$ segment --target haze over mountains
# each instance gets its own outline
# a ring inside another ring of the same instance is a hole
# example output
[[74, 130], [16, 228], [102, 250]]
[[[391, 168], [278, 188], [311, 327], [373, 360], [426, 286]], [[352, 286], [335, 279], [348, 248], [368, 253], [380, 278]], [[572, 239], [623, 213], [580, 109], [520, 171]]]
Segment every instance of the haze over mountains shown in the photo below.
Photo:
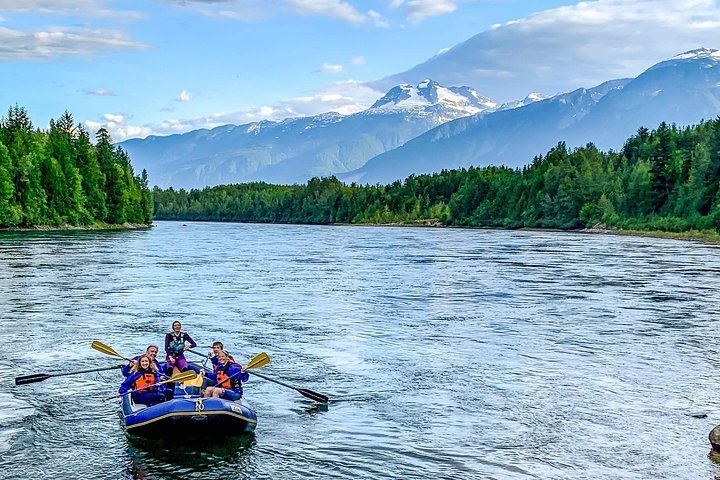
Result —
[[602, 149], [617, 149], [641, 126], [655, 128], [661, 121], [687, 125], [720, 115], [720, 51], [700, 48], [657, 64], [634, 79], [611, 80], [593, 88], [581, 89], [548, 98], [533, 94], [521, 101], [499, 105], [469, 87], [445, 87], [427, 79], [415, 87], [405, 84], [396, 86], [366, 111], [346, 116], [333, 113], [276, 122], [260, 122], [237, 126], [228, 125], [210, 130], [199, 130], [180, 135], [129, 140], [120, 144], [129, 153], [136, 168], [148, 170], [151, 184], [186, 188], [261, 180], [273, 183], [301, 183], [314, 176], [336, 175], [343, 180], [365, 183], [388, 183], [415, 173], [435, 172], [445, 168], [490, 165], [523, 166], [562, 140], [572, 147], [592, 142]]
[[229, 125], [207, 130], [197, 130], [185, 134], [129, 140], [120, 144], [129, 153], [137, 169], [147, 168], [151, 182], [162, 187], [193, 187], [260, 180], [272, 183], [302, 183], [314, 176], [326, 176], [350, 171], [361, 167], [371, 158], [399, 146], [434, 127], [460, 117], [478, 114], [499, 106], [468, 87], [446, 88], [431, 81], [423, 81], [416, 87], [405, 85], [396, 86], [364, 112], [345, 116], [335, 113], [289, 119], [279, 122], [262, 121], [237, 126]]

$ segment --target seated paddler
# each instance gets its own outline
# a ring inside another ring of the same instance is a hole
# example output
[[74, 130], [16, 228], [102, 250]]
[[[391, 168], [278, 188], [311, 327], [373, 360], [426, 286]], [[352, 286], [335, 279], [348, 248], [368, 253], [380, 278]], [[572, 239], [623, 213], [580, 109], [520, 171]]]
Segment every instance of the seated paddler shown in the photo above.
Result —
[[[212, 349], [209, 353], [208, 356], [210, 359], [213, 367], [213, 371], [216, 372], [219, 365], [218, 356], [219, 353], [224, 350], [224, 346], [222, 342], [216, 340], [212, 345]], [[233, 356], [228, 354], [228, 357], [231, 363], [236, 363], [236, 362]]]
[[223, 350], [217, 354], [218, 365], [216, 371], [204, 373], [207, 377], [216, 382], [215, 386], [207, 387], [204, 394], [205, 397], [221, 398], [233, 401], [240, 399], [242, 396], [242, 390], [241, 383], [248, 381], [249, 375], [241, 365], [230, 361], [228, 353]]
[[[157, 361], [157, 355], [160, 347], [153, 345], [149, 345], [146, 350], [145, 354], [149, 357], [152, 363], [156, 366], [157, 370], [161, 375], [164, 374], [164, 365]], [[130, 371], [136, 364], [141, 355], [137, 355], [132, 359], [130, 363], [123, 367], [121, 371], [123, 376], [126, 377], [129, 375]]]
[[157, 368], [148, 355], [141, 355], [136, 363], [131, 369], [128, 376], [123, 382], [120, 387], [117, 396], [131, 392], [133, 402], [148, 405], [152, 405], [166, 400], [165, 391], [165, 385], [155, 385], [161, 381], [161, 377], [157, 370]]

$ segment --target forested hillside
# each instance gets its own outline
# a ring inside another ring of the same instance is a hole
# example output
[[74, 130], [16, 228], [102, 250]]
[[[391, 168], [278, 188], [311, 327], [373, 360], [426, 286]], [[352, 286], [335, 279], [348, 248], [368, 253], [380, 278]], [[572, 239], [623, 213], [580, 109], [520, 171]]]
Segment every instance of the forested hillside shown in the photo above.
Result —
[[284, 186], [256, 183], [213, 187], [200, 190], [154, 190], [156, 219], [207, 220], [256, 222], [311, 223], [414, 223], [439, 222], [446, 225], [502, 227], [512, 228], [529, 227], [572, 229], [598, 225], [620, 229], [673, 231], [717, 229], [720, 224], [718, 189], [720, 174], [720, 118], [691, 127], [681, 128], [663, 123], [655, 130], [641, 129], [627, 141], [621, 151], [602, 152], [592, 145], [569, 151], [562, 142], [524, 168], [486, 167], [444, 171], [439, 174], [411, 176], [404, 181], [385, 186], [348, 186], [333, 178], [313, 179], [304, 185]]
[[79, 125], [75, 126], [72, 116], [66, 112], [57, 120], [51, 120], [48, 131], [35, 130], [25, 109], [16, 106], [10, 108], [7, 117], [0, 120], [0, 227], [65, 226], [97, 225], [130, 223], [149, 224], [152, 220], [152, 199], [144, 170], [141, 176], [135, 176], [129, 158], [123, 150], [114, 146], [106, 129], [98, 130], [96, 144], [92, 144], [88, 133]]

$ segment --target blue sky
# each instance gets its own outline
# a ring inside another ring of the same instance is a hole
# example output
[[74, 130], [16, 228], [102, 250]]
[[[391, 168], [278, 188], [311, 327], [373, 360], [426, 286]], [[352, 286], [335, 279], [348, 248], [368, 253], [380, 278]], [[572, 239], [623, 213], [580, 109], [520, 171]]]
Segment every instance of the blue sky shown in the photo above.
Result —
[[[470, 85], [499, 102], [517, 99], [535, 90], [533, 81], [542, 76], [545, 95], [580, 86], [591, 87], [609, 78], [635, 76], [653, 64], [687, 49], [702, 47], [720, 48], [720, 17], [715, 0], [601, 0], [582, 3], [558, 0], [97, 0], [0, 0], [0, 109], [16, 103], [27, 108], [36, 125], [41, 127], [67, 110], [92, 131], [105, 124], [117, 141], [136, 136], [185, 132], [197, 128], [334, 111], [352, 113], [367, 107], [382, 94], [364, 83], [402, 72], [457, 44], [484, 32], [498, 56], [505, 56], [502, 69], [516, 69], [523, 81], [503, 91], [501, 78], [494, 84]], [[540, 32], [543, 38], [558, 38], [541, 51], [530, 49]], [[573, 71], [563, 71], [555, 62], [572, 54]], [[487, 55], [476, 69], [499, 69]], [[523, 71], [531, 63], [534, 70]]]

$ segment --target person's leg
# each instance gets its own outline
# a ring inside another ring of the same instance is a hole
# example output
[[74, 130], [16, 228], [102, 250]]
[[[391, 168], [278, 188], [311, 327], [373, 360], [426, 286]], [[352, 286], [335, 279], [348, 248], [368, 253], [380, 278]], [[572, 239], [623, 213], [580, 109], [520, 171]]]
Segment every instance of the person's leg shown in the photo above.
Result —
[[224, 389], [215, 387], [217, 388], [214, 388], [212, 394], [213, 398], [220, 398], [222, 394]]
[[238, 400], [242, 397], [242, 393], [239, 393], [229, 389], [225, 389], [220, 397], [231, 401], [235, 401]]
[[181, 355], [177, 357], [176, 361], [176, 365], [179, 371], [183, 371], [187, 370], [187, 361], [183, 355]]
[[165, 396], [161, 392], [153, 391], [143, 392], [137, 393], [133, 396], [133, 400], [137, 403], [147, 405], [152, 405], [160, 402], [165, 400]]
[[209, 398], [213, 396], [213, 390], [216, 388], [212, 387], [207, 387], [205, 390], [204, 397]]

